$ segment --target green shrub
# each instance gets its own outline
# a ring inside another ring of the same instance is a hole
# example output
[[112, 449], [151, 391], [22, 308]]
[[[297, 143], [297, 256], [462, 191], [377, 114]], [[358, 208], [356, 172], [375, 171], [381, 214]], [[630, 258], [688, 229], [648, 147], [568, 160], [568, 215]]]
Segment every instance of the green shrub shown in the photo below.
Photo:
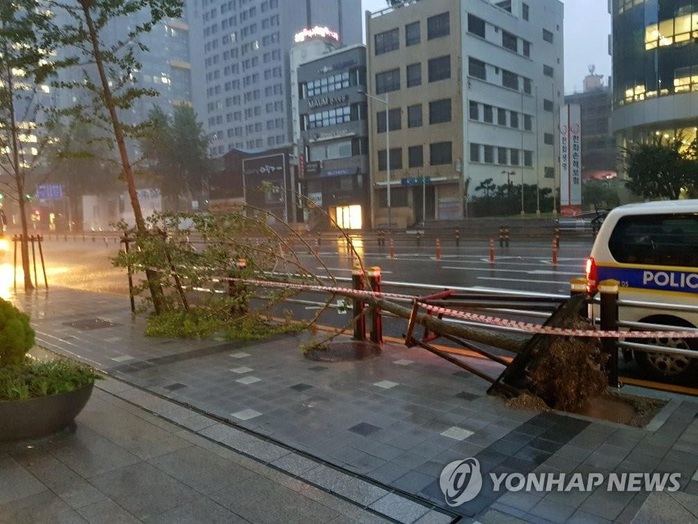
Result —
[[24, 360], [27, 352], [33, 347], [35, 340], [35, 331], [31, 328], [28, 315], [21, 312], [9, 302], [0, 297], [0, 368], [7, 366], [20, 365]]
[[0, 368], [0, 401], [13, 400], [21, 400], [69, 392], [94, 383], [95, 379], [102, 378], [91, 367], [68, 359], [59, 359], [48, 361], [37, 361], [30, 359], [26, 359], [22, 362]]

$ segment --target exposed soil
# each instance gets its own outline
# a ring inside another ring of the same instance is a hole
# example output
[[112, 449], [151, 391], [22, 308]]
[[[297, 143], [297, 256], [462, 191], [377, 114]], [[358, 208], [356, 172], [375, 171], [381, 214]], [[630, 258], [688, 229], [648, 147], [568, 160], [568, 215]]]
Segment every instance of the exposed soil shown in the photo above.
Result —
[[[615, 392], [607, 392], [599, 396], [592, 398], [587, 407], [574, 413], [585, 416], [635, 427], [645, 427], [666, 403], [665, 401]], [[529, 392], [525, 392], [520, 396], [507, 401], [507, 406], [516, 409], [521, 409], [537, 411], [548, 411], [552, 410], [543, 400]]]
[[308, 350], [303, 354], [310, 360], [330, 362], [349, 361], [357, 361], [375, 357], [381, 355], [381, 349], [379, 344], [363, 341], [332, 341], [324, 347], [313, 348]]

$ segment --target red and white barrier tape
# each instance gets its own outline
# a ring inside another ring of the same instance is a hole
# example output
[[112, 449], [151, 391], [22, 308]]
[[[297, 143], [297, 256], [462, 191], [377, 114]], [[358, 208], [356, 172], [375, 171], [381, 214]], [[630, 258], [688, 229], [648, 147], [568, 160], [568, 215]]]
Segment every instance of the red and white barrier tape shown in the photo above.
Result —
[[[686, 331], [614, 331], [588, 330], [552, 327], [466, 312], [444, 307], [421, 303], [422, 307], [430, 313], [507, 328], [529, 333], [538, 333], [547, 335], [598, 338], [643, 339], [666, 338], [698, 338], [698, 330]], [[413, 300], [418, 297], [410, 295], [357, 290], [345, 287], [335, 286], [327, 286], [248, 279], [231, 279], [250, 285], [307, 291], [314, 291], [330, 293], [341, 293], [356, 297], [367, 296], [379, 298], [388, 298]]]

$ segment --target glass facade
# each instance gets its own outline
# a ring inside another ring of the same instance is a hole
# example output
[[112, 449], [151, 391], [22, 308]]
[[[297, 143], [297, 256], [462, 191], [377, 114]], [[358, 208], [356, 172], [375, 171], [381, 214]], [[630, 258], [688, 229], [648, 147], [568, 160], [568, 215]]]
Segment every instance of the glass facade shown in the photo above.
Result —
[[650, 0], [640, 1], [615, 0], [613, 22], [613, 76], [614, 80], [613, 103], [615, 108], [657, 97], [698, 91], [698, 47], [694, 43], [698, 37], [698, 0]]

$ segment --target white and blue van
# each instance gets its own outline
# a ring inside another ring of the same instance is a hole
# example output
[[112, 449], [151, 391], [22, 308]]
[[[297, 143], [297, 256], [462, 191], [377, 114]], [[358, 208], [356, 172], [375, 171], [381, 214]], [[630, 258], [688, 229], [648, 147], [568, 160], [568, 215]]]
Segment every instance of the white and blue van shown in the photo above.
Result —
[[[624, 205], [611, 210], [603, 221], [586, 264], [586, 276], [592, 291], [599, 282], [612, 279], [620, 283], [619, 299], [629, 301], [638, 301], [648, 304], [644, 307], [621, 307], [618, 313], [621, 321], [691, 328], [698, 328], [698, 199], [689, 200], [663, 201]], [[653, 345], [696, 350], [696, 358], [670, 354], [634, 351], [632, 355], [644, 372], [652, 378], [665, 381], [698, 383], [698, 338], [664, 338], [643, 341]]]

